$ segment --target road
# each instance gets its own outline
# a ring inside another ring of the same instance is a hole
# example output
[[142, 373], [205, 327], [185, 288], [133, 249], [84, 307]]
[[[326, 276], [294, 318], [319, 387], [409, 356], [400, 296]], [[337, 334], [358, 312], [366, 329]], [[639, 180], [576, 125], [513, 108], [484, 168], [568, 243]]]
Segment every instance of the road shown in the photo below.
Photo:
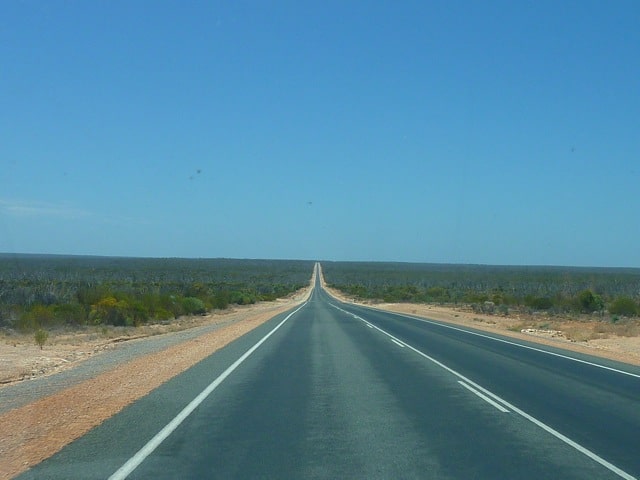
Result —
[[308, 302], [296, 310], [277, 317], [244, 336], [146, 396], [20, 478], [154, 478], [230, 478], [495, 479], [601, 479], [640, 478], [640, 372], [638, 368], [515, 341], [497, 336], [337, 302], [317, 285]]

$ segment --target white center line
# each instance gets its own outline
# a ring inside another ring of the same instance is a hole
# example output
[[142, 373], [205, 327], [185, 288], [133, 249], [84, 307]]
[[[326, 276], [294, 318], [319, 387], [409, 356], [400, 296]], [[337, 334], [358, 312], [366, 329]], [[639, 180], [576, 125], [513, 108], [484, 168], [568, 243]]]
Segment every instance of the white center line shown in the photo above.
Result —
[[485, 401], [493, 406], [500, 411], [504, 413], [508, 413], [509, 411], [501, 405], [491, 399], [487, 396], [472, 387], [459, 379], [458, 383]]

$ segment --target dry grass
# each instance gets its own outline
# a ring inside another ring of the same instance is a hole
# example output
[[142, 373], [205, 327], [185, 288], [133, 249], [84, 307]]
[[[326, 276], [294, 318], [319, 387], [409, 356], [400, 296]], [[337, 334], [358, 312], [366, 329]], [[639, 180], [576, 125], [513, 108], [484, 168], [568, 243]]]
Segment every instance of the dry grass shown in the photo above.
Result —
[[587, 342], [594, 339], [603, 338], [600, 333], [596, 332], [592, 329], [581, 327], [575, 327], [569, 326], [564, 329], [563, 332], [566, 338], [571, 341], [576, 342]]

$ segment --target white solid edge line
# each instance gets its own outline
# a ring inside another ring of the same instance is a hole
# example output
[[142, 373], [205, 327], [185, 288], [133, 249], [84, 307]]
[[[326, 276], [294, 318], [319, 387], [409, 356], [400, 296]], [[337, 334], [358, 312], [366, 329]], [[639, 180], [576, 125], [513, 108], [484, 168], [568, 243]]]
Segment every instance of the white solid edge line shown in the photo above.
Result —
[[504, 413], [509, 413], [509, 410], [505, 408], [482, 393], [471, 386], [460, 380], [459, 379], [458, 383], [468, 390], [470, 391], [500, 411]]
[[274, 328], [248, 350], [200, 393], [172, 420], [133, 456], [115, 472], [109, 478], [109, 480], [123, 480], [130, 474], [175, 430], [224, 380], [292, 316], [305, 306], [308, 302], [304, 302], [302, 305], [292, 312]]
[[[466, 382], [485, 394], [541, 428], [589, 458], [600, 464], [617, 475], [626, 480], [638, 480], [631, 475], [574, 441], [532, 416], [476, 383], [432, 357], [426, 354], [375, 325], [373, 327], [385, 335], [402, 343], [408, 348]], [[339, 310], [349, 313], [337, 306], [330, 304]], [[367, 321], [359, 317], [357, 317], [362, 321]]]
[[638, 378], [640, 378], [640, 375], [611, 367], [565, 355], [526, 345], [480, 333], [460, 328], [440, 322], [395, 312], [389, 312], [385, 310], [378, 309], [371, 307], [363, 307], [361, 308], [370, 308], [374, 310], [402, 317], [411, 319], [454, 330], [508, 344], [522, 348], [531, 350], [581, 363], [622, 374]]

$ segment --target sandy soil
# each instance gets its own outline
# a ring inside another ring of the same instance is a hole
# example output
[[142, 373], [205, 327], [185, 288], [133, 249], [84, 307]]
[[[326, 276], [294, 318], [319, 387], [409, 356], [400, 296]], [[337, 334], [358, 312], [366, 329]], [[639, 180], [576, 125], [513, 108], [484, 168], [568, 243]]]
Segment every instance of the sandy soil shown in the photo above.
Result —
[[0, 388], [0, 393], [12, 383], [72, 368], [84, 359], [97, 354], [106, 355], [116, 342], [162, 332], [169, 332], [213, 322], [229, 323], [219, 329], [153, 354], [144, 355], [84, 382], [0, 415], [0, 479], [11, 478], [44, 460], [133, 402], [237, 338], [277, 315], [305, 301], [311, 291], [307, 288], [284, 300], [254, 305], [203, 317], [184, 318], [172, 325], [147, 327], [134, 330], [108, 330], [104, 332], [91, 331], [78, 334], [63, 334], [55, 336], [42, 350], [35, 346], [32, 337], [3, 337], [0, 342], [0, 373], [6, 384]]

